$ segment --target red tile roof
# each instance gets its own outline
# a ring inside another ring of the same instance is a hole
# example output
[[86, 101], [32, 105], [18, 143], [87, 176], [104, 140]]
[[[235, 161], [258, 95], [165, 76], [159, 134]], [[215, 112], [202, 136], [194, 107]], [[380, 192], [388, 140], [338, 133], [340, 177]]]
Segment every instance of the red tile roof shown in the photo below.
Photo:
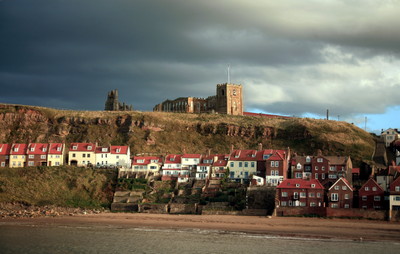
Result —
[[48, 154], [59, 154], [59, 155], [63, 154], [64, 146], [64, 144], [62, 143], [50, 143], [49, 145], [49, 149]]
[[390, 185], [390, 191], [392, 192], [396, 192], [395, 188], [396, 186], [400, 186], [400, 177], [397, 177]]
[[95, 153], [98, 154], [106, 153], [110, 153], [110, 148], [108, 147], [103, 147], [97, 146], [95, 150]]
[[168, 154], [170, 155], [167, 155], [165, 159], [164, 164], [180, 164], [181, 162], [182, 155], [172, 154]]
[[13, 144], [10, 152], [11, 155], [25, 155], [26, 153], [26, 152], [28, 145], [26, 144]]
[[182, 158], [200, 158], [203, 156], [200, 154], [186, 154], [182, 155]]
[[9, 144], [0, 144], [0, 155], [9, 155], [11, 150], [11, 145]]
[[[384, 191], [380, 185], [372, 178], [370, 178], [364, 185], [363, 184], [359, 190], [360, 197], [361, 195], [361, 193], [371, 193], [375, 192], [381, 193], [381, 192], [383, 193]], [[377, 190], [375, 191], [372, 190], [372, 188], [368, 191], [365, 190], [365, 187], [377, 187]]]
[[[95, 152], [96, 146], [96, 144], [94, 143], [72, 143], [71, 142], [69, 151], [84, 152]], [[72, 149], [75, 147], [76, 147], [76, 149]]]
[[257, 150], [234, 150], [230, 155], [229, 160], [232, 161], [257, 161], [257, 157], [256, 159], [257, 154]]
[[[162, 159], [161, 157], [151, 156], [134, 156], [133, 160], [132, 161], [132, 165], [146, 165], [150, 164], [152, 160], [156, 160], [159, 161], [155, 163], [162, 164]], [[144, 162], [138, 162], [139, 160]]]
[[355, 174], [360, 174], [360, 168], [352, 168], [352, 173]]
[[27, 150], [27, 154], [36, 155], [46, 155], [48, 152], [48, 144], [40, 143], [29, 143]]
[[124, 154], [124, 155], [128, 154], [128, 146], [111, 146], [111, 154]]
[[353, 187], [352, 186], [345, 178], [342, 177], [338, 179], [329, 189], [330, 190], [337, 184], [340, 182], [342, 182], [346, 185], [347, 185], [348, 188], [352, 191], [353, 191]]
[[[288, 179], [284, 180], [275, 188], [292, 189], [324, 189], [324, 188], [320, 182], [316, 179], [307, 180], [299, 179]], [[311, 187], [312, 183], [313, 184], [316, 186], [313, 188]]]
[[227, 166], [228, 161], [224, 160], [217, 160], [219, 161], [215, 161], [212, 166], [215, 167], [223, 167]]

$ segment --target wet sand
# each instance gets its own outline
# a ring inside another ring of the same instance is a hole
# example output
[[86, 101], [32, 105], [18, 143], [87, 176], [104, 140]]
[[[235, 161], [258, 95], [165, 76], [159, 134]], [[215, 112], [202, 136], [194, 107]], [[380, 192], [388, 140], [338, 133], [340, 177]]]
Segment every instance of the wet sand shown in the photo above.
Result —
[[1, 223], [12, 224], [42, 225], [89, 226], [108, 226], [128, 228], [184, 229], [201, 229], [269, 235], [274, 236], [281, 236], [334, 239], [345, 239], [359, 241], [393, 241], [400, 242], [400, 223], [392, 223], [380, 221], [337, 219], [305, 218], [281, 217], [274, 217], [270, 218], [264, 217], [217, 215], [180, 215], [158, 214], [102, 213], [100, 214], [65, 216], [55, 217], [21, 218], [16, 219], [8, 218], [0, 220]]

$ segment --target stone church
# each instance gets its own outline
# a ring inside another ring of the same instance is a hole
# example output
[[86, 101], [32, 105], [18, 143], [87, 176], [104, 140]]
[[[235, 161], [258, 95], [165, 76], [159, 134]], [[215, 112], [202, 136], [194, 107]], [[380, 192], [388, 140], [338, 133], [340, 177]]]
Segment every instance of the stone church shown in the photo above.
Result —
[[118, 97], [118, 90], [117, 89], [110, 91], [108, 94], [107, 99], [105, 103], [105, 111], [132, 111], [133, 109], [132, 105], [126, 105], [124, 101], [124, 103], [120, 103]]
[[153, 111], [160, 112], [194, 113], [213, 113], [233, 115], [243, 115], [243, 98], [242, 85], [225, 83], [223, 84], [217, 84], [216, 89], [216, 95], [205, 98], [187, 97], [182, 97], [172, 100], [167, 100], [157, 105], [153, 109]]

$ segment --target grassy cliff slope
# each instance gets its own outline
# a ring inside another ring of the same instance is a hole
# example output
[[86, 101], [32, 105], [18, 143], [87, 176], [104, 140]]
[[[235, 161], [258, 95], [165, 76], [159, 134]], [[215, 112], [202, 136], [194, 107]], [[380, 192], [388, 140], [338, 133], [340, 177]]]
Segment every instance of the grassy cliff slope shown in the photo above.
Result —
[[256, 149], [261, 142], [264, 148], [285, 148], [290, 147], [292, 151], [302, 154], [315, 154], [319, 148], [325, 155], [350, 155], [355, 163], [370, 160], [374, 149], [374, 141], [370, 134], [351, 124], [344, 122], [300, 118], [282, 119], [270, 119], [261, 117], [220, 115], [212, 114], [187, 114], [147, 112], [67, 111], [40, 107], [0, 104], [0, 143], [26, 142], [97, 142], [101, 145], [116, 144], [128, 144], [134, 153], [181, 153], [185, 151], [189, 153], [226, 153], [230, 151], [231, 147], [245, 149]]

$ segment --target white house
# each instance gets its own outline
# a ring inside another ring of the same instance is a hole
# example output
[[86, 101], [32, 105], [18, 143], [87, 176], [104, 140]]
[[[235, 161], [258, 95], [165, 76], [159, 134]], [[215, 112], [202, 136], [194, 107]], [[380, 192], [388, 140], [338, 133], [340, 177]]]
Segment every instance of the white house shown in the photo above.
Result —
[[390, 128], [381, 132], [381, 137], [383, 138], [386, 147], [389, 147], [392, 142], [400, 138], [400, 133], [399, 135], [398, 129], [394, 129]]

